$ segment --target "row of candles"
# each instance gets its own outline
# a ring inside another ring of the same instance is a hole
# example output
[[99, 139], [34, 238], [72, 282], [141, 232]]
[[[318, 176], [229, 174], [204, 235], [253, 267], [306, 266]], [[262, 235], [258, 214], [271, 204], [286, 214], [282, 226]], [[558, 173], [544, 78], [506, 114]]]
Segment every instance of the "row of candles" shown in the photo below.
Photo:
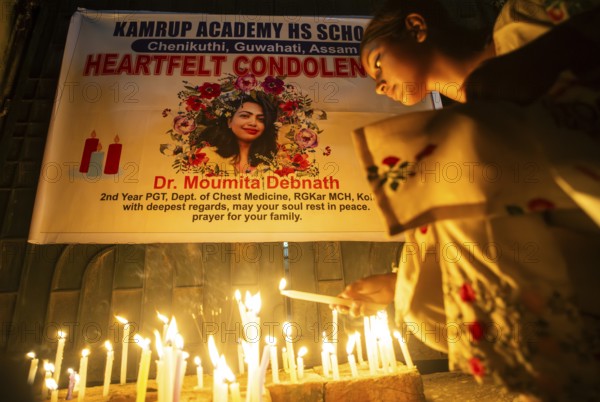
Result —
[[[392, 373], [397, 370], [394, 348], [385, 311], [381, 311], [376, 315], [364, 318], [364, 339], [366, 347], [366, 362], [363, 356], [361, 333], [356, 332], [350, 336], [346, 345], [347, 358], [352, 378], [359, 378], [358, 367], [368, 369], [369, 375]], [[183, 350], [183, 337], [179, 334], [174, 317], [170, 320], [158, 313], [164, 324], [162, 334], [154, 330], [155, 346], [158, 356], [156, 363], [156, 377], [158, 402], [179, 402], [189, 354]], [[260, 342], [241, 338], [238, 343], [239, 374], [243, 375], [247, 368], [246, 402], [258, 402], [262, 400], [267, 369], [271, 367], [272, 383], [279, 383], [278, 348], [274, 336], [266, 336], [261, 355]], [[213, 402], [228, 402], [228, 394], [232, 402], [241, 402], [240, 386], [211, 335], [208, 339], [208, 350], [213, 369]], [[298, 382], [304, 378], [304, 356], [309, 352], [305, 346], [300, 348], [296, 357], [293, 334], [293, 325], [286, 321], [283, 325], [285, 344], [281, 349], [283, 369], [289, 376], [290, 382]], [[66, 337], [63, 332], [59, 332], [57, 350], [54, 363], [44, 362], [45, 375], [44, 386], [50, 394], [51, 402], [58, 400], [58, 387]], [[136, 402], [145, 401], [146, 391], [151, 361], [150, 339], [144, 338], [137, 334], [132, 339], [142, 349], [136, 384]], [[259, 314], [261, 306], [260, 292], [254, 295], [247, 292], [243, 302], [240, 291], [236, 291], [235, 296], [244, 328], [260, 328]], [[339, 380], [340, 374], [337, 353], [337, 333], [335, 330], [329, 340], [324, 332], [321, 354], [323, 376]], [[69, 369], [69, 386], [66, 399], [71, 399], [76, 391], [79, 402], [85, 398], [86, 381], [89, 350], [85, 348], [81, 354], [79, 372]], [[126, 319], [116, 316], [117, 320], [124, 324], [124, 331], [121, 359], [120, 384], [126, 384], [128, 348], [131, 326]], [[111, 381], [114, 353], [111, 343], [106, 341], [106, 361], [102, 394], [107, 397]], [[408, 368], [414, 366], [404, 340], [399, 332], [394, 332]], [[194, 360], [196, 365], [197, 389], [203, 389], [203, 369], [200, 358], [196, 356]], [[38, 368], [38, 360], [32, 351], [28, 383], [33, 384]], [[337, 326], [337, 311], [332, 310], [334, 330]], [[282, 279], [280, 290], [284, 295], [285, 283]], [[303, 294], [303, 300], [311, 299], [310, 294]], [[323, 295], [315, 295], [316, 300]]]

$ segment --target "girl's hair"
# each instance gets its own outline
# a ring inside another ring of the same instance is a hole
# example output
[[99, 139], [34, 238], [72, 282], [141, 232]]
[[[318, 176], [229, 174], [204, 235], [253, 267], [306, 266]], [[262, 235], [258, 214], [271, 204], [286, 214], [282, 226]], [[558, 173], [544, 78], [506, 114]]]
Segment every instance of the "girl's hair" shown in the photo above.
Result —
[[[249, 162], [251, 166], [256, 166], [263, 161], [259, 156], [265, 157], [271, 159], [277, 151], [277, 130], [274, 123], [277, 121], [277, 109], [273, 102], [265, 94], [257, 93], [255, 98], [245, 95], [236, 100], [237, 109], [247, 102], [258, 104], [262, 108], [264, 119], [264, 130], [262, 134], [251, 143], [249, 155]], [[216, 153], [222, 157], [226, 158], [237, 156], [240, 152], [237, 138], [228, 125], [228, 118], [223, 116], [219, 118], [202, 132], [199, 137], [199, 141], [206, 141], [212, 146], [216, 147]]]
[[393, 42], [402, 38], [408, 34], [405, 24], [405, 17], [412, 13], [417, 13], [424, 17], [427, 24], [427, 39], [439, 50], [452, 57], [459, 58], [468, 57], [482, 50], [492, 39], [494, 23], [499, 11], [499, 6], [502, 2], [487, 0], [466, 1], [462, 0], [387, 0], [375, 14], [365, 30], [361, 45], [363, 47], [376, 39], [386, 42]]

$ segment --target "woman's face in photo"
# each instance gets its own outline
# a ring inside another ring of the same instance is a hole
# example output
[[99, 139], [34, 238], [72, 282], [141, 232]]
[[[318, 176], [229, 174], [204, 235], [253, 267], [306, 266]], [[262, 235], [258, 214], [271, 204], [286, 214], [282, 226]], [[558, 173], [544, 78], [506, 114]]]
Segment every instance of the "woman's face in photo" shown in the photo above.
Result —
[[263, 110], [261, 106], [252, 102], [245, 102], [235, 113], [229, 122], [229, 127], [232, 131], [239, 141], [247, 142], [251, 142], [258, 138], [264, 131], [265, 127]]

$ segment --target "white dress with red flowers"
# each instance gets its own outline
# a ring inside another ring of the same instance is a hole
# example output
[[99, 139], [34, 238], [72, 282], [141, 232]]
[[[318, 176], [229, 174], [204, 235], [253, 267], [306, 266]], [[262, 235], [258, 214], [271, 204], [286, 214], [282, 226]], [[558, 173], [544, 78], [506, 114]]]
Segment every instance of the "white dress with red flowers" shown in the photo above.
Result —
[[433, 348], [448, 352], [451, 368], [470, 372], [480, 381], [497, 381], [514, 391], [538, 396], [546, 400], [577, 401], [600, 400], [598, 346], [599, 338], [594, 321], [600, 317], [598, 272], [600, 263], [600, 94], [562, 78], [555, 88], [538, 102], [526, 107], [499, 101], [460, 105], [440, 111], [418, 112], [392, 118], [355, 131], [355, 143], [390, 234], [405, 233], [406, 239], [397, 274], [395, 307], [399, 324]]

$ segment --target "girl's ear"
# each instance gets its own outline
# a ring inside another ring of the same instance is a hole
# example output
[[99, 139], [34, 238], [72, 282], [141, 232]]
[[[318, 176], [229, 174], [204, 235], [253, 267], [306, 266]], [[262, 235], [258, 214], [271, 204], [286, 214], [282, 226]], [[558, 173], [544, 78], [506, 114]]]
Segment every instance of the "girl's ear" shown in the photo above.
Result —
[[421, 43], [425, 41], [427, 37], [427, 25], [424, 17], [419, 14], [415, 13], [411, 13], [406, 16], [405, 21], [405, 25], [407, 30], [417, 43]]
[[231, 127], [232, 118], [228, 118], [227, 120], [227, 124], [228, 128], [232, 128]]

